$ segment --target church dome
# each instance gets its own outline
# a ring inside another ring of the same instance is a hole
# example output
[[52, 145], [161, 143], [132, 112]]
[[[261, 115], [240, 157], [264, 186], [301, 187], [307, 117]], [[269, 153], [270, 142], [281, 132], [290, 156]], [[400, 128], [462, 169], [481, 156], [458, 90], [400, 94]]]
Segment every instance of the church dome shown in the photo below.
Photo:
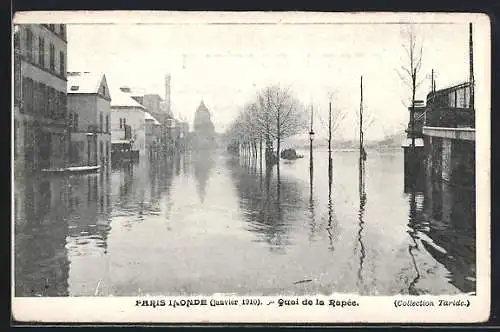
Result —
[[214, 131], [214, 127], [212, 122], [210, 112], [202, 100], [195, 113], [194, 122], [194, 127], [195, 131], [205, 131], [212, 132]]
[[201, 100], [200, 104], [197, 109], [196, 113], [201, 115], [203, 113], [208, 113], [206, 114], [210, 115], [210, 113], [203, 100]]

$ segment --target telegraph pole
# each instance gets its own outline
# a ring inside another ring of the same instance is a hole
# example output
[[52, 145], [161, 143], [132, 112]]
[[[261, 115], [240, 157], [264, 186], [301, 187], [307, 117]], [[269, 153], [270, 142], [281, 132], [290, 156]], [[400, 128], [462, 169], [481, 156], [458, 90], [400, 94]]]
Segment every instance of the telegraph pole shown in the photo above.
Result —
[[313, 107], [311, 104], [311, 110], [310, 129], [309, 135], [310, 145], [310, 172], [312, 172], [313, 166], [313, 141], [314, 137], [313, 124]]
[[470, 83], [470, 106], [473, 110], [474, 108], [474, 80], [473, 59], [473, 30], [472, 23], [469, 23], [469, 65], [470, 75], [469, 79]]
[[330, 184], [332, 180], [332, 169], [331, 144], [331, 137], [332, 133], [331, 122], [331, 100], [329, 103], [329, 127], [328, 146], [328, 155], [329, 161], [328, 166], [329, 178]]
[[363, 156], [363, 76], [361, 76], [360, 85], [360, 119], [359, 138], [359, 143], [360, 157], [360, 161], [364, 159]]

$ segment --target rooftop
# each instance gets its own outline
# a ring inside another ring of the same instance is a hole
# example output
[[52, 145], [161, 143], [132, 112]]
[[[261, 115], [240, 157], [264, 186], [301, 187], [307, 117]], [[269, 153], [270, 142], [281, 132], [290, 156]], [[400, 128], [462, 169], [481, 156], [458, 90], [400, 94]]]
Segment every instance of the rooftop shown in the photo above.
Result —
[[198, 113], [199, 112], [204, 112], [209, 113], [209, 111], [205, 104], [203, 100], [201, 100], [200, 105], [199, 104], [198, 108], [196, 112]]
[[133, 99], [131, 94], [118, 89], [119, 90], [116, 90], [111, 93], [112, 97], [111, 103], [111, 107], [125, 107], [145, 109], [143, 105], [139, 104], [138, 102]]
[[95, 94], [99, 92], [99, 87], [105, 75], [103, 73], [95, 72], [67, 72], [67, 93], [69, 94], [73, 93], [86, 94]]
[[153, 121], [155, 125], [161, 125], [159, 121], [148, 112], [144, 112], [144, 117], [146, 121]]

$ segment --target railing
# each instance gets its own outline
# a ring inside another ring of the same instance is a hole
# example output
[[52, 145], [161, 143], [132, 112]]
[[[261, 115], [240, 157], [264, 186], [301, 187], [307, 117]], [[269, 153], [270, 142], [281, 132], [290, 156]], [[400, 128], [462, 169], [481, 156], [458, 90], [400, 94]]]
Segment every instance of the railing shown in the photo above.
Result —
[[426, 117], [425, 126], [436, 127], [445, 127], [449, 128], [466, 127], [470, 127], [475, 128], [475, 113], [473, 109], [467, 108], [458, 108], [440, 107], [431, 109], [426, 113]]

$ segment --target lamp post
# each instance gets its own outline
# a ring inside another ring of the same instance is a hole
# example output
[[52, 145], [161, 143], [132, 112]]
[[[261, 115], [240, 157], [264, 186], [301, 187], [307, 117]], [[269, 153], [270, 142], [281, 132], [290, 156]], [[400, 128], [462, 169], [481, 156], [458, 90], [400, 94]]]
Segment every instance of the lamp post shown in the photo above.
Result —
[[310, 168], [312, 171], [313, 167], [313, 142], [315, 133], [314, 132], [311, 127], [310, 133], [309, 131], [310, 148]]
[[310, 147], [310, 171], [312, 175], [313, 163], [313, 146], [312, 146], [315, 134], [313, 130], [313, 108], [311, 105], [311, 114], [310, 129], [309, 133]]

